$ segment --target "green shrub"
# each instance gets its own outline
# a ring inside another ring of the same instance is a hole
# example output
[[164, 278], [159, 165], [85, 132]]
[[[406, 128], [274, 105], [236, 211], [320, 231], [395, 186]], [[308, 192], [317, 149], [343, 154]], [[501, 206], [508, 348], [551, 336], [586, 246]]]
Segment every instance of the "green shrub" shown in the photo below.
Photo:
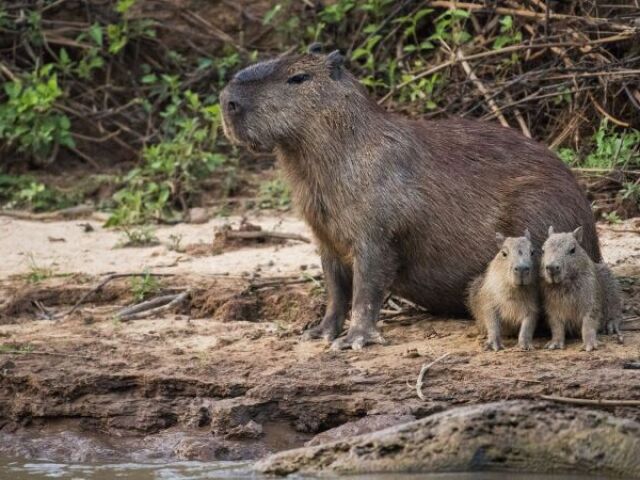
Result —
[[163, 77], [160, 81], [163, 85], [175, 90], [171, 95], [171, 100], [161, 115], [164, 117], [163, 136], [159, 143], [146, 146], [142, 152], [142, 164], [128, 173], [124, 178], [124, 187], [114, 194], [115, 209], [107, 224], [109, 226], [139, 224], [154, 220], [170, 218], [174, 215], [176, 207], [184, 210], [189, 205], [191, 197], [198, 193], [198, 181], [208, 176], [225, 164], [227, 157], [218, 153], [214, 153], [220, 121], [220, 111], [218, 103], [204, 104], [198, 95], [188, 90], [183, 93], [178, 93], [179, 83], [174, 77]]
[[6, 96], [6, 101], [0, 104], [0, 139], [6, 141], [9, 148], [14, 148], [38, 160], [43, 161], [54, 153], [58, 145], [73, 147], [74, 142], [70, 132], [71, 123], [67, 116], [55, 110], [54, 106], [57, 99], [64, 95], [58, 83], [58, 78], [54, 70], [55, 64], [48, 64], [21, 78], [17, 78], [5, 84], [4, 89]]

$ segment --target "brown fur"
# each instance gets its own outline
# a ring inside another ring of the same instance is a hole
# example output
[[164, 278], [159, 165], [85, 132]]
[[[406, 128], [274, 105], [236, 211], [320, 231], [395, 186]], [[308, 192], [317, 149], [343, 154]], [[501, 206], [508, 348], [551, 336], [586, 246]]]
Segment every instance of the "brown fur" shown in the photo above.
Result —
[[250, 67], [238, 73], [222, 93], [223, 125], [228, 138], [251, 148], [275, 152], [292, 185], [294, 200], [318, 240], [329, 294], [328, 310], [320, 326], [308, 332], [306, 337], [334, 339], [341, 331], [344, 320], [353, 302], [349, 334], [333, 346], [361, 348], [364, 344], [384, 341], [374, 327], [385, 295], [389, 290], [427, 308], [433, 312], [464, 314], [464, 290], [469, 281], [484, 270], [494, 253], [494, 231], [514, 236], [528, 227], [535, 247], [542, 244], [548, 224], [568, 229], [585, 224], [585, 246], [594, 260], [601, 259], [591, 208], [568, 168], [544, 146], [496, 124], [459, 119], [431, 121], [415, 120], [385, 111], [368, 96], [364, 87], [341, 65], [341, 57], [335, 52], [328, 55], [311, 54], [286, 56]]
[[[500, 249], [483, 274], [475, 278], [470, 284], [468, 296], [468, 306], [482, 335], [487, 335], [486, 348], [497, 351], [503, 348], [501, 338], [502, 332], [508, 336], [519, 335], [518, 347], [524, 350], [533, 349], [532, 340], [539, 312], [539, 301], [536, 266], [533, 257], [533, 246], [527, 236], [505, 238], [499, 235], [498, 240]], [[524, 273], [516, 271], [516, 268], [527, 269]]]
[[597, 330], [605, 330], [610, 334], [616, 334], [620, 340], [621, 304], [617, 282], [605, 264], [593, 262], [580, 244], [582, 240], [582, 227], [577, 228], [573, 233], [554, 233], [552, 226], [549, 230], [549, 237], [544, 244], [540, 273], [543, 278], [541, 287], [546, 315], [552, 334], [552, 339], [546, 347], [550, 349], [562, 349], [565, 345], [565, 334], [575, 335], [580, 331], [585, 350], [590, 351], [597, 348]]

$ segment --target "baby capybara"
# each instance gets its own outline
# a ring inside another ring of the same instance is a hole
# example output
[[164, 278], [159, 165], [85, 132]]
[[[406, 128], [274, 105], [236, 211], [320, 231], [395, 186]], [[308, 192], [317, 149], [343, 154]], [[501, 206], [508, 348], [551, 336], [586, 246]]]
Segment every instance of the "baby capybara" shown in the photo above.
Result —
[[387, 291], [406, 298], [434, 312], [461, 314], [465, 312], [465, 289], [470, 280], [483, 271], [494, 255], [496, 230], [515, 237], [528, 225], [535, 248], [542, 244], [549, 223], [568, 230], [584, 224], [584, 246], [594, 260], [601, 259], [591, 207], [569, 169], [546, 146], [522, 136], [519, 132], [492, 123], [458, 119], [423, 121], [388, 112], [369, 97], [365, 88], [345, 67], [338, 51], [326, 55], [315, 52], [287, 55], [245, 68], [236, 74], [221, 94], [223, 127], [228, 139], [256, 150], [275, 152], [292, 186], [294, 201], [314, 233], [318, 243], [329, 297], [327, 311], [320, 325], [307, 331], [305, 337], [333, 340], [340, 335], [346, 316], [351, 309], [351, 322], [347, 336], [335, 340], [333, 348], [362, 348], [365, 344], [384, 342], [375, 325]]
[[496, 235], [499, 251], [490, 263], [485, 272], [474, 279], [470, 284], [468, 296], [468, 306], [477, 324], [480, 333], [487, 336], [485, 347], [497, 351], [503, 348], [501, 338], [502, 332], [509, 336], [518, 335], [518, 348], [525, 350], [533, 349], [532, 340], [539, 313], [539, 300], [537, 274], [533, 248], [528, 229], [523, 237], [506, 237], [500, 234]]
[[565, 345], [565, 333], [574, 334], [581, 333], [585, 351], [590, 351], [597, 348], [597, 330], [604, 330], [622, 340], [620, 329], [622, 307], [618, 284], [608, 267], [603, 263], [594, 263], [581, 245], [584, 238], [583, 228], [579, 227], [568, 233], [554, 233], [554, 228], [550, 226], [548, 239], [544, 242], [540, 271], [542, 278], [541, 289], [546, 317], [552, 332], [552, 338], [546, 347], [550, 349], [562, 349]]

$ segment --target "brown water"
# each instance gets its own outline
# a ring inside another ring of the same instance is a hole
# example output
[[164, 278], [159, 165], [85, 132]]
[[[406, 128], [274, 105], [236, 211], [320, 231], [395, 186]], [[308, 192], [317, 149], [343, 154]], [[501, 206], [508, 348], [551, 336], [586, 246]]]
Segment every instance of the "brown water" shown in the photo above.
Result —
[[[264, 477], [252, 472], [251, 463], [235, 462], [181, 462], [157, 464], [124, 463], [114, 464], [71, 464], [33, 461], [22, 461], [0, 458], [0, 480], [42, 480], [49, 479], [72, 480], [114, 480], [118, 479], [137, 480], [210, 480], [247, 479], [258, 480]], [[379, 474], [351, 476], [351, 480], [391, 480], [395, 479], [408, 480], [584, 480], [591, 477], [568, 475], [548, 475], [481, 472], [432, 474]], [[300, 478], [314, 478], [312, 477], [296, 477]]]

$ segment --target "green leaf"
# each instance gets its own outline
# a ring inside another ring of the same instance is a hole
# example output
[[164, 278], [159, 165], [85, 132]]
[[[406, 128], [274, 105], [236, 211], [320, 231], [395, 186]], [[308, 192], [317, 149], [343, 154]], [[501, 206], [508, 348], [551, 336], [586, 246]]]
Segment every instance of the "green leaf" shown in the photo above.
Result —
[[102, 28], [99, 23], [94, 23], [89, 29], [89, 34], [92, 39], [99, 47], [103, 47], [103, 33]]

